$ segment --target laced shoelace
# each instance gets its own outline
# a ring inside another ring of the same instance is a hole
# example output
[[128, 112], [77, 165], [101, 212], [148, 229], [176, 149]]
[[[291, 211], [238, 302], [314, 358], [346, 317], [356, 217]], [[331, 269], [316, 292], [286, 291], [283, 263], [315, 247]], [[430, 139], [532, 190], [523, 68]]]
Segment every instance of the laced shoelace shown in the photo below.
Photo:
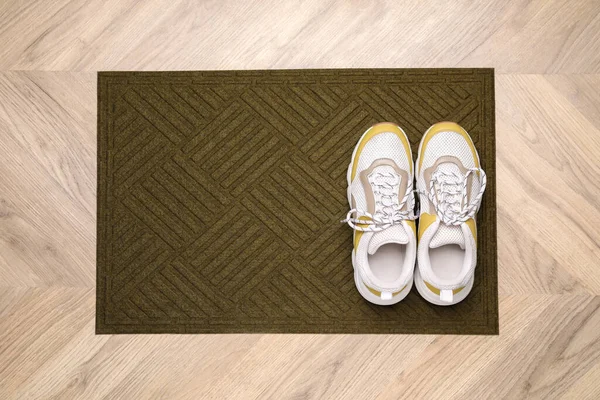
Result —
[[[455, 172], [447, 173], [438, 170], [433, 173], [431, 179], [428, 193], [420, 193], [428, 196], [434, 207], [440, 221], [448, 225], [459, 225], [469, 219], [474, 217], [477, 212], [483, 196], [486, 186], [486, 173], [480, 168], [470, 168], [464, 176]], [[467, 192], [468, 176], [479, 171], [481, 183], [478, 195], [472, 196], [471, 202], [467, 202]]]
[[[401, 201], [398, 201], [398, 192], [394, 191], [394, 187], [399, 184], [399, 177], [391, 172], [377, 172], [373, 179], [374, 194], [379, 195], [381, 199], [376, 201], [376, 212], [372, 214], [366, 211], [355, 208], [351, 209], [347, 214], [345, 219], [340, 222], [347, 223], [354, 230], [365, 232], [378, 232], [400, 223], [404, 220], [416, 220], [416, 215], [410, 210], [403, 211], [402, 209], [407, 202], [413, 190], [412, 180], [407, 183], [407, 189], [405, 194]], [[369, 219], [359, 219], [366, 216]], [[364, 227], [358, 225], [368, 225]]]

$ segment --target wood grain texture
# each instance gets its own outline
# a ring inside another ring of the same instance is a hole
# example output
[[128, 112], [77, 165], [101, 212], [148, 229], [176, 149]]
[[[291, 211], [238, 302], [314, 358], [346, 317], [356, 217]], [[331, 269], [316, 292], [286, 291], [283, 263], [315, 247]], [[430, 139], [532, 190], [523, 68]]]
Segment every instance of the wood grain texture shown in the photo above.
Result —
[[[190, 398], [349, 398], [543, 398], [594, 399], [600, 397], [600, 246], [600, 166], [600, 4], [596, 1], [552, 1], [468, 2], [317, 1], [291, 2], [94, 1], [51, 0], [22, 2], [8, 1], [0, 3], [0, 306], [0, 398]], [[194, 69], [377, 67], [450, 67], [457, 66], [496, 67], [499, 280], [500, 292], [500, 337], [303, 335], [94, 336], [96, 141], [96, 71], [127, 69], [163, 70]]]

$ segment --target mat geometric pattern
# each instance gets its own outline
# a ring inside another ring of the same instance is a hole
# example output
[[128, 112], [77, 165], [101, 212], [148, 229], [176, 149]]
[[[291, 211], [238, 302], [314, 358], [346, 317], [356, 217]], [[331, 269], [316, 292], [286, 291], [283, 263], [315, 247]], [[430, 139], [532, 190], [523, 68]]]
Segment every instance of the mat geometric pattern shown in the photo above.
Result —
[[[98, 176], [97, 333], [223, 333], [246, 332], [333, 333], [415, 333], [498, 334], [495, 154], [494, 79], [492, 69], [386, 69], [382, 70], [296, 70], [198, 72], [105, 72], [98, 75]], [[433, 306], [422, 299], [414, 289], [404, 301], [390, 308], [373, 305], [361, 298], [354, 285], [351, 260], [352, 230], [339, 222], [349, 209], [346, 198], [346, 172], [355, 143], [369, 126], [382, 121], [395, 121], [407, 132], [415, 153], [422, 134], [433, 122], [453, 120], [465, 127], [475, 142], [489, 181], [478, 218], [478, 263], [473, 291], [463, 303], [450, 307]]]

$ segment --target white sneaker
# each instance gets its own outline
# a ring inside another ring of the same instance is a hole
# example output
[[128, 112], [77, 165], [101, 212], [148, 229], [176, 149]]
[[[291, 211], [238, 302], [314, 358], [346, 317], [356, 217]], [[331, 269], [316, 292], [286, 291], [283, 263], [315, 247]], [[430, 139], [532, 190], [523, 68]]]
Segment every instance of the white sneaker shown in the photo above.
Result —
[[453, 305], [465, 299], [472, 289], [477, 256], [476, 226], [475, 217], [480, 206], [486, 183], [486, 176], [480, 165], [478, 153], [468, 133], [456, 123], [448, 122], [440, 122], [430, 127], [421, 140], [415, 167], [417, 176], [417, 187], [420, 197], [418, 267], [415, 273], [415, 284], [422, 297], [435, 305]]
[[416, 252], [416, 242], [413, 183], [414, 176], [410, 143], [402, 129], [391, 123], [379, 123], [368, 129], [362, 136], [354, 150], [347, 174], [348, 186], [348, 199], [351, 209], [345, 220], [354, 230], [354, 247], [352, 258], [356, 286], [363, 297], [374, 304], [383, 305], [391, 305], [400, 301], [409, 293], [412, 286]]

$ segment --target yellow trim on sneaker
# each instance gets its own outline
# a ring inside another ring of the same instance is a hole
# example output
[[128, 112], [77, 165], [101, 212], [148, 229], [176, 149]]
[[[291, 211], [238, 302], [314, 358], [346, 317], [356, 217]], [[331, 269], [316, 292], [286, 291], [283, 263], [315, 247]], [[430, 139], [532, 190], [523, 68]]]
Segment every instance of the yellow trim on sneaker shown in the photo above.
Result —
[[469, 227], [476, 243], [477, 240], [477, 238], [476, 223], [475, 221], [472, 217], [465, 222], [468, 226]]
[[[365, 287], [373, 294], [378, 297], [381, 297], [381, 292], [371, 288], [365, 284]], [[400, 291], [394, 292], [392, 294], [393, 297], [397, 295], [403, 291], [406, 287], [406, 284]]]
[[[428, 227], [432, 224], [437, 220], [437, 215], [433, 215], [426, 213], [422, 213], [419, 219], [419, 229], [418, 240], [420, 241], [422, 236]], [[477, 240], [477, 235], [476, 224], [475, 219], [471, 218], [464, 222], [468, 225], [468, 226], [473, 236], [475, 241]]]
[[[356, 249], [358, 248], [358, 244], [364, 233], [363, 231], [354, 230], [354, 236], [353, 240], [354, 248]], [[361, 220], [370, 221], [371, 219], [370, 217], [366, 216], [361, 216], [357, 219]], [[358, 224], [356, 225], [362, 228], [366, 228], [370, 225], [364, 224]]]
[[434, 223], [437, 219], [437, 215], [433, 215], [428, 213], [422, 213], [420, 216], [419, 221], [418, 240], [420, 241], [422, 236], [429, 226]]
[[421, 151], [419, 155], [419, 174], [420, 172], [424, 157], [423, 157], [426, 147], [428, 143], [434, 135], [441, 132], [445, 132], [450, 131], [458, 133], [465, 138], [472, 152], [474, 160], [475, 165], [478, 169], [480, 167], [479, 163], [476, 149], [473, 142], [471, 138], [466, 131], [466, 130], [456, 123], [452, 122], [440, 122], [433, 125], [428, 131], [424, 139], [421, 147]]
[[[440, 295], [440, 289], [437, 288], [432, 285], [426, 281], [423, 281], [428, 289], [432, 292], [437, 295]], [[464, 289], [466, 287], [461, 287], [457, 289], [454, 289], [453, 291], [454, 296], [455, 295]]]
[[396, 134], [400, 139], [403, 144], [409, 160], [410, 170], [412, 174], [412, 153], [409, 142], [408, 142], [404, 133], [397, 125], [389, 122], [383, 122], [374, 125], [366, 131], [358, 146], [353, 162], [353, 165], [351, 175], [351, 181], [353, 181], [355, 177], [358, 166], [358, 161], [362, 151], [369, 140], [378, 134], [389, 132]]

